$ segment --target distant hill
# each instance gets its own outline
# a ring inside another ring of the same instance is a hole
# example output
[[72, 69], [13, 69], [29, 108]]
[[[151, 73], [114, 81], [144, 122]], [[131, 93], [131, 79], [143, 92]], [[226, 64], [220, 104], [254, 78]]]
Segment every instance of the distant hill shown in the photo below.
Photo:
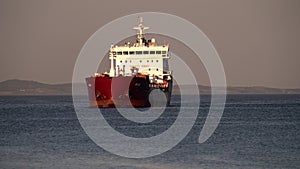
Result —
[[[72, 83], [58, 84], [47, 84], [34, 81], [22, 80], [14, 79], [12, 80], [7, 80], [0, 83], [0, 95], [72, 95]], [[300, 89], [283, 89], [263, 87], [227, 87], [227, 94], [300, 94]], [[210, 94], [211, 88], [207, 86], [200, 85], [198, 86], [200, 94]], [[184, 94], [193, 94], [193, 90], [190, 90], [191, 86], [189, 85], [180, 86], [187, 92]], [[173, 94], [180, 94], [180, 89], [176, 84], [173, 88]], [[85, 88], [85, 84], [77, 84], [84, 88]]]
[[227, 87], [228, 93], [233, 94], [300, 94], [300, 89], [284, 89], [272, 88], [259, 86], [256, 86], [252, 87]]
[[[227, 87], [227, 93], [230, 94], [300, 94], [300, 88], [298, 89], [284, 89], [272, 88], [256, 86], [254, 87]], [[198, 87], [200, 94], [210, 94], [211, 92], [211, 87], [208, 86], [198, 85]], [[183, 85], [182, 87], [187, 93], [185, 94], [193, 94], [193, 90], [190, 90], [188, 89], [192, 87], [189, 85]], [[180, 93], [180, 90], [178, 86], [174, 86], [173, 89], [173, 93]], [[216, 89], [217, 93], [218, 93], [218, 88]]]
[[70, 83], [62, 84], [47, 84], [34, 81], [11, 79], [13, 80], [9, 80], [1, 82], [0, 83], [0, 95], [68, 95], [72, 93], [72, 86]]

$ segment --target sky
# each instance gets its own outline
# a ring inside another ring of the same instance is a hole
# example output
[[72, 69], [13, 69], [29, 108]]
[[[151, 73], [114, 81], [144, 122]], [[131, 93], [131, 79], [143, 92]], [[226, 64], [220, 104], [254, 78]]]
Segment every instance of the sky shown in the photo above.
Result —
[[[161, 12], [176, 15], [191, 22], [204, 32], [214, 45], [223, 63], [228, 86], [263, 86], [281, 88], [300, 88], [300, 9], [300, 0], [208, 0], [204, 1], [198, 0], [187, 0], [183, 1], [167, 0], [162, 1], [154, 0], [116, 0], [102, 1], [88, 0], [84, 1], [74, 0], [48, 0], [0, 0], [0, 81], [11, 79], [33, 80], [51, 84], [71, 82], [75, 63], [81, 49], [89, 37], [100, 28], [111, 21], [120, 17], [134, 13], [143, 12]], [[199, 73], [198, 84], [209, 85], [209, 79], [204, 75], [205, 69], [201, 68], [201, 63], [197, 63], [200, 69], [194, 71]], [[183, 59], [193, 64], [191, 59], [182, 55]], [[180, 44], [176, 49], [181, 51]]]

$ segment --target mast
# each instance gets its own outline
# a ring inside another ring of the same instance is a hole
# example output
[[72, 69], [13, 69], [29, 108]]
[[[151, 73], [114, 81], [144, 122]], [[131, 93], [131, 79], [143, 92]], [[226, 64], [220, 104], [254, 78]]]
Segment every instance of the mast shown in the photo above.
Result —
[[138, 26], [133, 28], [134, 29], [138, 30], [139, 31], [138, 36], [138, 41], [140, 46], [142, 46], [143, 42], [144, 34], [144, 30], [149, 29], [149, 27], [145, 27], [143, 24], [143, 18], [141, 17], [139, 17], [139, 22]]

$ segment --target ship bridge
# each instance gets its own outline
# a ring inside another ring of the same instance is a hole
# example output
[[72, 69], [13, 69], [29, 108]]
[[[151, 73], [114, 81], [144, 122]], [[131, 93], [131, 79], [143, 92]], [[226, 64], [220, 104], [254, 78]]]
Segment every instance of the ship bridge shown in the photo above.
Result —
[[155, 39], [151, 38], [150, 40], [146, 40], [143, 31], [150, 27], [144, 27], [142, 23], [142, 19], [140, 17], [140, 21], [138, 26], [133, 28], [139, 30], [136, 43], [131, 44], [129, 41], [125, 46], [120, 46], [112, 45], [109, 52], [110, 56], [111, 64], [110, 75], [111, 77], [124, 76], [132, 76], [138, 73], [146, 74], [150, 76], [157, 76], [161, 77], [165, 75], [170, 75], [169, 67], [168, 63], [169, 55], [169, 45], [157, 45]]

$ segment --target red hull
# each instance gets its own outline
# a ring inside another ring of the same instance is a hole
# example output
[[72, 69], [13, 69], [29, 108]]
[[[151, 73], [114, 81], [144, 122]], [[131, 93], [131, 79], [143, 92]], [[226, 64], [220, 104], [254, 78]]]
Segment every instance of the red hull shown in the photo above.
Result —
[[111, 78], [111, 77], [104, 75], [99, 76], [91, 77], [86, 78], [88, 89], [89, 94], [90, 106], [95, 107], [131, 107], [129, 106], [138, 107], [147, 107], [151, 106], [149, 99], [149, 95], [152, 90], [158, 88], [163, 91], [166, 97], [167, 101], [166, 105], [170, 105], [170, 100], [172, 89], [172, 80], [164, 81], [167, 83], [163, 86], [154, 85], [149, 83], [149, 77], [146, 75], [139, 75], [131, 77], [115, 77]]

